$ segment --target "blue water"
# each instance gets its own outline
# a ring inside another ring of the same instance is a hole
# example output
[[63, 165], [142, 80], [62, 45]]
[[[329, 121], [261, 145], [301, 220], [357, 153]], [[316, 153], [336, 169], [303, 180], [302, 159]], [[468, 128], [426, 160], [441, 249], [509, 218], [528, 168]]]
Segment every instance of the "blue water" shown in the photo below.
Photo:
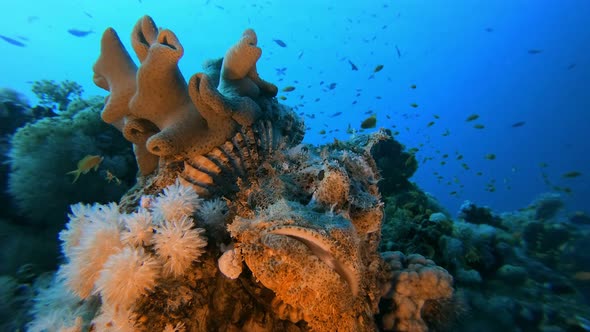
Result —
[[[420, 168], [413, 178], [424, 190], [433, 194], [453, 213], [465, 198], [499, 211], [512, 210], [525, 206], [539, 194], [554, 190], [543, 181], [542, 172], [546, 173], [552, 185], [571, 188], [571, 194], [564, 194], [569, 209], [589, 211], [585, 198], [590, 196], [590, 145], [587, 134], [590, 130], [590, 29], [586, 21], [590, 14], [590, 2], [583, 0], [545, 1], [457, 1], [449, 2], [429, 1], [264, 1], [155, 1], [29, 1], [12, 2], [0, 12], [0, 35], [23, 42], [23, 48], [0, 39], [0, 86], [17, 89], [36, 101], [30, 90], [31, 82], [40, 79], [73, 80], [83, 85], [86, 96], [107, 94], [92, 84], [92, 65], [98, 56], [101, 32], [110, 25], [115, 28], [128, 48], [131, 28], [142, 15], [149, 13], [157, 23], [174, 30], [186, 50], [180, 65], [186, 79], [200, 70], [203, 60], [222, 56], [239, 38], [244, 29], [250, 27], [256, 30], [263, 53], [257, 67], [261, 77], [282, 87], [295, 85], [296, 91], [281, 94], [288, 98], [283, 102], [306, 114], [307, 142], [319, 143], [350, 137], [346, 132], [348, 124], [357, 129], [372, 109], [377, 115], [377, 126], [400, 132], [398, 139], [409, 148], [417, 147]], [[71, 28], [93, 32], [83, 38], [67, 32]], [[582, 172], [580, 178], [564, 178], [561, 174], [572, 171]], [[473, 122], [465, 122], [466, 117], [475, 113], [481, 117]], [[377, 64], [385, 66], [369, 80]], [[282, 47], [272, 40], [281, 39], [288, 47]], [[340, 131], [321, 135], [321, 129]], [[277, 68], [287, 68], [284, 75], [277, 74]], [[487, 160], [485, 155], [496, 154], [496, 160]], [[510, 125], [522, 121], [526, 124], [515, 128]], [[484, 124], [484, 129], [474, 129], [473, 124]], [[352, 72], [349, 60], [359, 68]], [[330, 118], [335, 112], [344, 112], [338, 117]], [[333, 90], [326, 87], [331, 83], [337, 83]], [[492, 185], [495, 192], [486, 191]]]

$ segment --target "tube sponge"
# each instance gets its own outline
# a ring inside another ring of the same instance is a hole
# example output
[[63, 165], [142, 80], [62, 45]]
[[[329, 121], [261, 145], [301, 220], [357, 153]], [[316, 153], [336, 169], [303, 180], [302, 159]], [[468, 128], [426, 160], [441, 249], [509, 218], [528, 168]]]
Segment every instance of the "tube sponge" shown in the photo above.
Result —
[[248, 29], [243, 32], [242, 37], [239, 42], [228, 50], [224, 58], [221, 75], [222, 79], [231, 80], [241, 79], [247, 76], [247, 75], [256, 63], [262, 54], [262, 50], [257, 45], [257, 36], [253, 29]]
[[101, 114], [103, 120], [107, 123], [112, 124], [120, 130], [123, 126], [123, 119], [129, 111], [128, 104], [136, 89], [136, 77], [137, 67], [126, 50], [114, 29], [108, 27], [103, 34], [101, 40], [101, 53], [93, 68], [94, 73], [93, 80], [96, 85], [103, 89], [112, 92], [105, 101], [105, 106]]
[[[129, 104], [130, 118], [140, 118], [148, 120], [157, 126], [160, 131], [148, 139], [147, 148], [151, 153], [160, 156], [166, 156], [179, 153], [196, 143], [195, 139], [199, 136], [193, 134], [207, 130], [207, 124], [193, 104], [189, 96], [186, 82], [178, 67], [178, 63], [184, 52], [183, 48], [175, 34], [169, 30], [159, 30], [157, 39], [150, 44], [147, 53], [137, 73], [137, 89]], [[145, 22], [148, 18], [138, 21], [138, 25], [149, 26]], [[156, 28], [152, 27], [150, 31]]]
[[261, 79], [258, 74], [256, 68], [256, 63], [263, 51], [257, 46], [257, 36], [253, 29], [248, 29], [244, 31], [239, 42], [228, 50], [223, 60], [220, 81], [218, 89], [221, 93], [227, 96], [232, 95], [245, 96], [254, 98], [263, 95], [274, 97], [278, 91], [276, 86]]

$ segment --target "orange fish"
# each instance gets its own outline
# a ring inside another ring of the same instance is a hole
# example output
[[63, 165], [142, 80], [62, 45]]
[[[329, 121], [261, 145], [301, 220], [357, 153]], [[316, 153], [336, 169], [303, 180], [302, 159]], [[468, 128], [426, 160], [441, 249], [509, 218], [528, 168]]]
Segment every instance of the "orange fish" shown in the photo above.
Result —
[[65, 174], [74, 174], [75, 177], [72, 183], [75, 183], [81, 174], [87, 174], [91, 169], [97, 170], [101, 162], [103, 161], [104, 157], [97, 155], [88, 155], [79, 161], [77, 165], [77, 169]]

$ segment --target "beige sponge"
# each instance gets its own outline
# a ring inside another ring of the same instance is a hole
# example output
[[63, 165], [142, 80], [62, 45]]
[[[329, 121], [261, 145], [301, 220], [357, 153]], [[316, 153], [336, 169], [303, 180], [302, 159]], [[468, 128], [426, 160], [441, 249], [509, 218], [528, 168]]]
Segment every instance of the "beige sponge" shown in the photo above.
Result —
[[121, 130], [123, 123], [123, 119], [129, 112], [129, 102], [131, 98], [135, 93], [136, 87], [136, 77], [137, 67], [124, 47], [117, 34], [114, 29], [108, 27], [103, 34], [101, 41], [101, 52], [99, 57], [93, 67], [94, 75], [93, 79], [95, 84], [112, 93], [106, 99], [104, 108], [101, 115], [103, 120], [107, 123], [112, 124]]
[[[198, 142], [200, 132], [206, 131], [208, 126], [193, 104], [189, 96], [185, 80], [178, 67], [178, 62], [183, 54], [183, 48], [174, 33], [169, 30], [161, 30], [158, 34], [157, 40], [153, 41], [144, 57], [143, 48], [135, 47], [140, 50], [137, 57], [144, 58], [137, 74], [137, 90], [130, 103], [130, 116], [148, 120], [157, 126], [160, 132], [150, 137], [147, 142], [147, 148], [149, 152], [160, 157], [181, 153]], [[155, 27], [144, 22], [148, 19], [144, 18], [137, 24], [148, 30], [145, 35], [151, 34]]]
[[267, 96], [275, 96], [278, 90], [276, 86], [261, 79], [258, 74], [256, 68], [256, 63], [262, 53], [261, 49], [257, 45], [257, 36], [253, 29], [247, 29], [244, 32], [240, 41], [228, 50], [223, 60], [220, 82], [218, 88], [221, 93], [227, 96], [234, 95], [251, 97], [254, 98], [262, 95]]
[[[108, 27], [103, 34], [101, 41], [101, 52], [99, 57], [93, 67], [94, 75], [93, 79], [96, 85], [110, 92], [110, 95], [106, 97], [104, 109], [101, 114], [102, 119], [107, 123], [111, 124], [125, 133], [125, 126], [127, 126], [130, 120], [128, 117], [130, 112], [129, 105], [131, 99], [135, 93], [137, 88], [136, 79], [137, 67], [124, 47], [117, 34], [114, 29]], [[133, 148], [140, 172], [145, 175], [154, 171], [158, 164], [158, 158], [147, 150], [146, 143], [147, 139], [153, 134], [153, 130], [148, 134], [144, 134], [131, 141], [134, 143]]]

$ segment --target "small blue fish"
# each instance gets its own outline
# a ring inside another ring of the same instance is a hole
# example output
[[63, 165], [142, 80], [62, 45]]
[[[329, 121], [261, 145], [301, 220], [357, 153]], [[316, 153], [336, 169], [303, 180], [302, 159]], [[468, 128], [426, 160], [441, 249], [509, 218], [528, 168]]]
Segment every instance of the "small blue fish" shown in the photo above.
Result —
[[0, 38], [9, 43], [16, 46], [21, 47], [26, 47], [26, 44], [23, 43], [19, 41], [12, 38], [1, 35], [0, 34]]
[[342, 114], [342, 112], [337, 112], [333, 114], [329, 117], [333, 118], [338, 116]]
[[279, 39], [273, 39], [274, 42], [281, 47], [287, 47], [287, 44], [281, 40]]
[[526, 122], [524, 121], [518, 121], [520, 122], [516, 122], [511, 125], [511, 127], [515, 128], [524, 126]]
[[85, 37], [92, 33], [94, 33], [94, 31], [90, 30], [84, 30], [72, 29], [68, 29], [67, 32], [74, 36], [79, 37]]
[[281, 68], [275, 68], [276, 72], [277, 77], [278, 76], [282, 76], [286, 75], [286, 72], [287, 68], [285, 67]]
[[587, 319], [579, 315], [574, 315], [575, 319], [579, 325], [579, 327], [580, 327], [586, 331], [590, 331], [590, 320]]

